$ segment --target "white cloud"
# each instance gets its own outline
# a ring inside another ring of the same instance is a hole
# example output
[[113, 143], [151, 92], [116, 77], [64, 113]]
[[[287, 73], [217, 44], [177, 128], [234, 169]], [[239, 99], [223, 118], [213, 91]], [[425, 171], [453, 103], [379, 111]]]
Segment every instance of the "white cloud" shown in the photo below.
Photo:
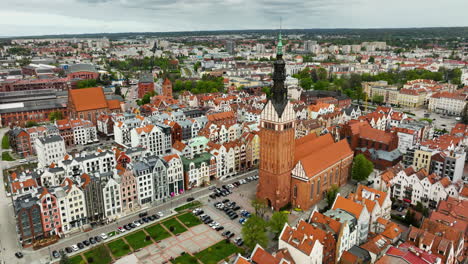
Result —
[[0, 12], [0, 36], [76, 33], [123, 32], [145, 32], [238, 29], [269, 29], [278, 27], [278, 20], [281, 15], [284, 28], [351, 28], [449, 26], [468, 26], [468, 21], [464, 13], [468, 8], [468, 0], [447, 0], [443, 1], [427, 0], [263, 0], [47, 0], [2, 0], [2, 8]]

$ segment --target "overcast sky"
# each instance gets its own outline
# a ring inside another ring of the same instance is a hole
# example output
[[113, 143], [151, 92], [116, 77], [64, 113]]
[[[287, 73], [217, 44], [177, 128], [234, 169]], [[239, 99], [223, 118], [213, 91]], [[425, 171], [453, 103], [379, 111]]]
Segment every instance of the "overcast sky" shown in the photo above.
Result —
[[279, 27], [279, 17], [283, 17], [283, 28], [363, 28], [468, 26], [468, 0], [316, 0], [121, 0], [0, 0], [0, 36], [12, 36], [75, 33], [128, 32], [153, 32], [240, 29], [271, 29]]

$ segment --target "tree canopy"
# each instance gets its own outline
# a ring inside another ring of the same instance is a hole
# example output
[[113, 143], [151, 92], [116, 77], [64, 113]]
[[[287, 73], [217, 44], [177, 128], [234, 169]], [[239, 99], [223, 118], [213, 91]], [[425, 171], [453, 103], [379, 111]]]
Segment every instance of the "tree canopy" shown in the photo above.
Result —
[[83, 88], [96, 87], [97, 85], [97, 81], [94, 79], [91, 79], [87, 80], [81, 80], [77, 82], [76, 87], [80, 89]]
[[362, 181], [367, 179], [374, 168], [373, 163], [366, 158], [363, 154], [358, 154], [354, 159], [352, 169], [352, 178], [357, 181]]
[[53, 122], [57, 120], [61, 120], [63, 119], [63, 115], [62, 112], [58, 111], [54, 111], [49, 114], [49, 119], [52, 123]]
[[284, 226], [288, 221], [288, 216], [286, 213], [280, 212], [274, 212], [268, 224], [270, 228], [271, 232], [275, 234], [275, 238], [277, 238], [281, 232]]
[[332, 185], [330, 189], [328, 190], [326, 194], [327, 208], [331, 208], [339, 191], [339, 187], [336, 185]]
[[262, 247], [266, 247], [268, 243], [268, 239], [266, 231], [267, 225], [266, 221], [262, 218], [256, 215], [252, 215], [245, 223], [242, 228], [242, 236], [244, 240], [245, 245], [252, 251], [258, 242]]

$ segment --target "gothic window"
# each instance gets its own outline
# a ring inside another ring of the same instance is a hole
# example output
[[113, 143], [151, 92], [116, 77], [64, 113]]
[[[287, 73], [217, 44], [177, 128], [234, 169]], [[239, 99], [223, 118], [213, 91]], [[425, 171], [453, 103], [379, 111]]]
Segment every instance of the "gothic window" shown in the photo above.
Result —
[[297, 196], [297, 185], [295, 185], [293, 189], [293, 195], [295, 199]]
[[317, 182], [317, 194], [320, 194], [320, 184], [321, 182], [320, 177]]
[[314, 182], [311, 183], [310, 194], [310, 199], [313, 200], [314, 196], [314, 190], [315, 186]]

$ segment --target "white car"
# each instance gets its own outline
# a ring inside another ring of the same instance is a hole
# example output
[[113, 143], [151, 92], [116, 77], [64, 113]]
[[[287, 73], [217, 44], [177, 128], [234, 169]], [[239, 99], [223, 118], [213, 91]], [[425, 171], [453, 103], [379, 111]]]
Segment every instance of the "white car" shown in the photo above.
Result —
[[71, 247], [73, 250], [74, 251], [78, 251], [79, 249], [80, 248], [76, 245], [72, 245]]
[[109, 237], [104, 233], [103, 233], [100, 235], [103, 240], [105, 240]]
[[123, 233], [127, 230], [122, 227], [119, 227], [118, 230], [118, 232]]
[[138, 228], [141, 224], [137, 221], [134, 221], [133, 224], [135, 224]]
[[161, 212], [159, 212], [156, 214], [160, 217], [163, 217], [165, 215]]

